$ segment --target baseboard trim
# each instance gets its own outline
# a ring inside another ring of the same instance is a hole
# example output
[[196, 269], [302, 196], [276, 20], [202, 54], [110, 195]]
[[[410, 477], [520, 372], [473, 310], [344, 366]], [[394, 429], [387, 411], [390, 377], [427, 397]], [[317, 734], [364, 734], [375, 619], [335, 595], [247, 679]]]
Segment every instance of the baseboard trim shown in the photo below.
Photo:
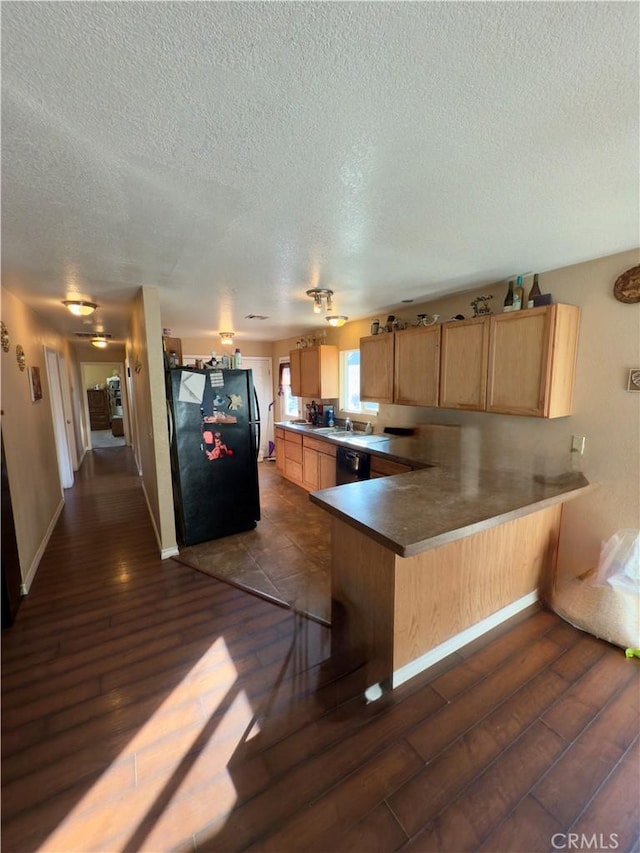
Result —
[[515, 601], [432, 649], [428, 652], [395, 671], [392, 676], [392, 688], [396, 687], [418, 674], [528, 607], [537, 602], [539, 597], [537, 589]]
[[161, 558], [162, 560], [171, 558], [179, 555], [179, 549], [176, 547], [169, 547], [171, 548], [162, 549], [161, 554]]
[[166, 548], [163, 548], [161, 539], [155, 520], [143, 478], [141, 476], [141, 484], [155, 536], [157, 544], [159, 549], [161, 560], [167, 559], [174, 556], [178, 555], [177, 543]]
[[64, 497], [62, 497], [54, 513], [27, 573], [27, 576], [21, 586], [21, 591], [22, 595], [28, 595], [31, 586], [35, 577], [38, 567], [58, 519], [65, 505]]

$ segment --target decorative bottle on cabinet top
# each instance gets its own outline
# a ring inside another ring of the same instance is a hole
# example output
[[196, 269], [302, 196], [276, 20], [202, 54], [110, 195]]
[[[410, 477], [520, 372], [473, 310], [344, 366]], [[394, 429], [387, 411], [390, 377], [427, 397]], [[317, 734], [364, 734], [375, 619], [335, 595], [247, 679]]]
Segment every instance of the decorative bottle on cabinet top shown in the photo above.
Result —
[[534, 297], [540, 295], [541, 293], [539, 286], [538, 279], [539, 277], [537, 273], [534, 276], [534, 280], [531, 288], [528, 295], [527, 308], [531, 308], [534, 307]]
[[514, 289], [513, 310], [519, 310], [523, 308], [524, 302], [524, 298], [523, 275], [518, 275], [516, 281], [516, 285]]
[[503, 312], [508, 312], [514, 310], [514, 284], [513, 280], [509, 281], [508, 290], [504, 300], [503, 307]]

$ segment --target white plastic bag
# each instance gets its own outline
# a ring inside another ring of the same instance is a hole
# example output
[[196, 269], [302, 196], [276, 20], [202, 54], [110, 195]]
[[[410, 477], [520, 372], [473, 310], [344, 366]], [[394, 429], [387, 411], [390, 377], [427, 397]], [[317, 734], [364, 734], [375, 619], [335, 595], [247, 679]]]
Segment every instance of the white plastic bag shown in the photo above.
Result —
[[640, 531], [635, 529], [621, 529], [602, 545], [598, 569], [594, 580], [595, 584], [621, 588], [633, 593], [640, 594]]

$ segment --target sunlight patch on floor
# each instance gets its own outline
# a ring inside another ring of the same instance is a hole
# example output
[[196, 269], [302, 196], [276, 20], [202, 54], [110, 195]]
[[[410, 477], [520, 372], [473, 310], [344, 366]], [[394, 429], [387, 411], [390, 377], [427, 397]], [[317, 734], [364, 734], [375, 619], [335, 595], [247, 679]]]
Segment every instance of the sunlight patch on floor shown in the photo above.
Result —
[[[237, 672], [224, 640], [221, 636], [204, 654], [143, 725], [137, 729], [100, 777], [76, 804], [38, 850], [51, 851], [122, 850], [134, 837], [138, 843], [144, 839], [144, 849], [167, 849], [229, 811], [237, 801], [237, 793], [227, 765], [239, 745], [259, 731], [250, 702], [239, 685]], [[209, 701], [201, 704], [199, 695], [208, 690]], [[126, 686], [118, 691], [126, 695]], [[118, 705], [124, 712], [128, 706]], [[140, 826], [147, 818], [148, 825]]]

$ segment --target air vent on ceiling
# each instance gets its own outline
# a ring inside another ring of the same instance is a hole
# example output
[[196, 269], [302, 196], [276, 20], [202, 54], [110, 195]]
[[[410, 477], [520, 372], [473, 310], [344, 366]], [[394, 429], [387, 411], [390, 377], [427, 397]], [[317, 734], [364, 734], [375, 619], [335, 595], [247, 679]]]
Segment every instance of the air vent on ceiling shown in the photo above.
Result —
[[87, 338], [90, 339], [96, 337], [111, 339], [113, 335], [100, 332], [95, 331], [90, 333], [80, 332], [74, 332], [75, 336], [83, 338]]
[[245, 316], [245, 319], [251, 319], [264, 320], [268, 319], [268, 316], [262, 315], [250, 314]]

